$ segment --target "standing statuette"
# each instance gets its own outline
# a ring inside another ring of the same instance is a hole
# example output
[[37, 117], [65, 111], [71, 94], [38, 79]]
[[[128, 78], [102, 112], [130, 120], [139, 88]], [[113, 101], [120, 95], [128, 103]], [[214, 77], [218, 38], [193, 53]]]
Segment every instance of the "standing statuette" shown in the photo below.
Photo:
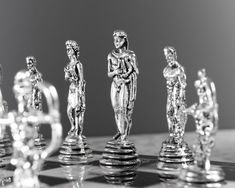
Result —
[[167, 64], [163, 72], [163, 75], [166, 80], [167, 88], [167, 97], [166, 114], [169, 132], [168, 138], [163, 142], [159, 155], [159, 160], [157, 164], [157, 169], [160, 175], [161, 176], [168, 177], [177, 176], [181, 167], [187, 165], [193, 161], [192, 153], [188, 146], [188, 144], [183, 140], [183, 136], [185, 131], [185, 127], [187, 120], [187, 113], [185, 112], [186, 106], [186, 96], [185, 92], [186, 86], [186, 75], [183, 66], [178, 63], [176, 50], [172, 47], [164, 47], [164, 54], [166, 58]]
[[[32, 56], [28, 56], [27, 58], [26, 56], [26, 63], [29, 75], [30, 75], [30, 81], [32, 85], [32, 93], [31, 100], [29, 100], [29, 108], [32, 108], [39, 111], [42, 111], [42, 92], [39, 90], [38, 85], [38, 84], [43, 82], [42, 78], [42, 74], [37, 70], [36, 65], [36, 58]], [[40, 150], [44, 148], [45, 148], [46, 144], [45, 140], [43, 136], [40, 131], [40, 125], [36, 124], [35, 125], [36, 134], [35, 136], [34, 143], [36, 148]]]
[[215, 183], [224, 180], [225, 176], [223, 171], [221, 168], [217, 167], [211, 165], [210, 160], [211, 151], [215, 144], [214, 137], [217, 131], [218, 127], [218, 106], [216, 96], [216, 91], [215, 84], [206, 75], [205, 69], [203, 69], [198, 71], [198, 80], [195, 81], [195, 87], [197, 91], [197, 94], [199, 98], [199, 102], [194, 104], [186, 110], [188, 114], [192, 115], [195, 120], [196, 131], [197, 137], [197, 143], [193, 146], [194, 152], [193, 150], [194, 156], [194, 165], [190, 166], [186, 168], [183, 168], [180, 174], [180, 179], [186, 182], [193, 183]]
[[67, 164], [87, 163], [92, 156], [92, 152], [87, 142], [86, 138], [83, 134], [84, 115], [86, 107], [85, 98], [85, 87], [86, 83], [84, 79], [83, 70], [83, 66], [79, 59], [79, 47], [76, 41], [69, 40], [65, 42], [67, 54], [70, 61], [64, 69], [65, 75], [65, 79], [69, 81], [70, 83], [68, 96], [68, 100], [67, 113], [71, 126], [71, 128], [61, 148], [60, 152], [59, 159], [62, 163]]
[[108, 56], [108, 76], [113, 79], [111, 86], [111, 101], [114, 112], [117, 129], [117, 133], [112, 140], [107, 143], [104, 152], [100, 161], [100, 165], [107, 167], [115, 167], [128, 168], [139, 165], [139, 161], [134, 144], [129, 141], [128, 138], [132, 124], [132, 116], [134, 105], [136, 99], [137, 87], [137, 76], [139, 72], [137, 64], [137, 60], [134, 52], [129, 49], [129, 44], [127, 35], [123, 30], [118, 30], [113, 33], [114, 43], [116, 49], [111, 52]]

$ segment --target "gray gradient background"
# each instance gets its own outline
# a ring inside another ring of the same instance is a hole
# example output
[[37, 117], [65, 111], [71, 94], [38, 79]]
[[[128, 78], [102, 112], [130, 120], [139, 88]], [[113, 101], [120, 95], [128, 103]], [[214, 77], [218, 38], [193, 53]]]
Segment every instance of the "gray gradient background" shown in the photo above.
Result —
[[[178, 60], [185, 68], [187, 76], [187, 101], [188, 105], [198, 100], [193, 84], [197, 76], [197, 70], [205, 67], [209, 76], [215, 81], [217, 89], [220, 112], [220, 129], [234, 128], [235, 86], [234, 82], [235, 78], [235, 25], [234, 0], [200, 0], [194, 1], [182, 0], [178, 1], [134, 0], [121, 0], [117, 1], [109, 0], [91, 0], [81, 1], [66, 0], [35, 1], [27, 0], [16, 1], [6, 0], [0, 2], [0, 62], [4, 69], [4, 78], [2, 87], [3, 95], [8, 102], [10, 109], [16, 109], [16, 104], [12, 90], [14, 76], [18, 70], [25, 68], [25, 57], [32, 54], [37, 58], [39, 71], [43, 74], [43, 79], [48, 81], [55, 85], [59, 94], [62, 119], [65, 135], [70, 127], [66, 112], [68, 87], [68, 83], [64, 81], [64, 74], [63, 69], [68, 61], [64, 43], [68, 39], [74, 39], [81, 45], [80, 59], [84, 66], [85, 78], [87, 85], [86, 90], [87, 108], [85, 116], [84, 135], [89, 136], [114, 135], [116, 131], [113, 111], [110, 100], [110, 91], [111, 79], [107, 77], [107, 63], [106, 59], [109, 52], [114, 48], [112, 34], [114, 29], [123, 29], [128, 33], [130, 44], [130, 49], [136, 53], [138, 59], [140, 72], [138, 79], [138, 90], [133, 117], [132, 134], [167, 132], [167, 125], [165, 116], [166, 94], [165, 80], [162, 75], [162, 71], [166, 64], [163, 53], [163, 46], [172, 45], [178, 50]], [[188, 131], [194, 129], [193, 119], [189, 118], [186, 129]], [[49, 132], [44, 130], [47, 137]]]

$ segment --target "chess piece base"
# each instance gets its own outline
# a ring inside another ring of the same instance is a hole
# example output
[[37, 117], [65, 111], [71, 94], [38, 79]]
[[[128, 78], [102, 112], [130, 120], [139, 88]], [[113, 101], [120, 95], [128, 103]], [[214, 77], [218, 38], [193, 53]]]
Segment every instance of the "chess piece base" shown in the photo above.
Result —
[[107, 171], [105, 172], [105, 176], [104, 176], [106, 180], [109, 184], [115, 184], [120, 185], [129, 186], [134, 183], [135, 180], [137, 175], [136, 176], [136, 171], [134, 170], [128, 170], [127, 171], [123, 171], [115, 172], [117, 171], [110, 172], [112, 171]]
[[175, 143], [173, 137], [168, 137], [162, 144], [162, 146], [159, 154], [157, 166], [157, 171], [159, 175], [159, 176], [169, 178], [176, 178], [179, 173], [181, 168], [192, 164], [193, 162], [193, 155], [188, 145], [184, 140], [180, 143]]
[[191, 183], [215, 183], [224, 181], [225, 177], [225, 175], [222, 169], [218, 167], [212, 166], [211, 165], [211, 169], [207, 170], [202, 169], [194, 165], [195, 166], [191, 166], [182, 169], [179, 175], [179, 179], [186, 182]]
[[60, 150], [60, 154], [58, 158], [61, 163], [69, 165], [80, 164], [84, 164], [89, 163], [92, 157], [92, 151], [89, 146], [87, 142], [87, 140], [85, 136], [82, 136], [82, 138], [75, 136], [68, 135], [65, 139], [65, 140]]
[[46, 142], [42, 135], [40, 136], [39, 137], [34, 139], [34, 146], [39, 150], [44, 150], [46, 147]]
[[13, 149], [12, 150], [12, 145], [11, 140], [7, 133], [5, 133], [3, 138], [1, 139], [0, 140], [0, 167], [4, 166], [10, 162], [11, 157]]
[[140, 164], [140, 161], [136, 152], [136, 148], [135, 148], [134, 144], [127, 140], [123, 142], [124, 141], [116, 140], [115, 139], [110, 141], [106, 144], [106, 146], [102, 155], [102, 159], [100, 161], [101, 168], [102, 167], [113, 169], [113, 168], [120, 169], [132, 169]]

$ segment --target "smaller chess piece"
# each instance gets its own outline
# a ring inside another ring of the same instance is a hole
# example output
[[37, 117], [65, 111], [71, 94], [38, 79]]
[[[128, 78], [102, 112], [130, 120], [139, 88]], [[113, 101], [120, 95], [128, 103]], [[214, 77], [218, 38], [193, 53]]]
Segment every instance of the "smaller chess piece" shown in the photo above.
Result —
[[[36, 62], [37, 64], [35, 57], [31, 56], [27, 56], [26, 59], [27, 68], [30, 75], [30, 79], [32, 86], [32, 93], [31, 100], [28, 101], [30, 102], [29, 106], [36, 110], [41, 111], [42, 111], [42, 94], [38, 87], [38, 83], [42, 83], [43, 82], [42, 75], [37, 69], [36, 66]], [[35, 125], [35, 130], [36, 132], [34, 142], [35, 147], [40, 150], [44, 149], [46, 145], [46, 142], [41, 132], [40, 131], [40, 125], [36, 124]]]
[[[11, 155], [12, 155], [12, 145], [11, 140], [6, 129], [5, 130], [5, 126], [4, 125], [1, 129], [1, 135], [3, 135], [0, 139], [0, 166], [3, 166], [9, 163]], [[8, 113], [8, 106], [7, 102], [3, 99], [3, 94], [2, 96], [1, 87], [0, 89], [0, 112], [1, 116], [7, 113]], [[2, 67], [0, 63], [0, 87], [2, 83], [3, 74], [2, 76]]]
[[116, 49], [111, 52], [108, 56], [108, 76], [113, 79], [111, 86], [111, 101], [114, 112], [116, 124], [118, 130], [116, 135], [107, 143], [103, 153], [100, 162], [101, 165], [110, 168], [116, 167], [119, 168], [133, 168], [133, 166], [139, 165], [140, 161], [134, 145], [128, 138], [131, 129], [132, 123], [132, 115], [134, 107], [134, 103], [136, 99], [137, 89], [137, 76], [139, 73], [136, 56], [134, 52], [129, 49], [129, 44], [127, 35], [123, 30], [118, 30], [113, 33], [114, 43]]
[[164, 47], [164, 54], [167, 61], [167, 65], [163, 72], [163, 76], [165, 77], [167, 86], [167, 97], [166, 114], [169, 132], [169, 136], [162, 144], [158, 159], [157, 168], [158, 174], [162, 177], [168, 178], [172, 178], [177, 177], [178, 173], [182, 166], [186, 166], [191, 163], [192, 163], [193, 159], [192, 153], [188, 145], [183, 138], [185, 130], [185, 126], [187, 121], [187, 113], [185, 112], [186, 106], [186, 75], [183, 66], [178, 63], [177, 59], [177, 55], [176, 50], [172, 47]]
[[210, 160], [211, 151], [215, 144], [214, 137], [217, 131], [218, 127], [218, 106], [216, 96], [216, 90], [215, 85], [206, 75], [205, 69], [201, 69], [203, 70], [198, 71], [198, 80], [195, 81], [195, 86], [199, 98], [199, 102], [186, 109], [187, 113], [193, 116], [195, 120], [196, 131], [197, 137], [197, 142], [194, 146], [194, 165], [183, 168], [182, 169], [179, 175], [180, 179], [186, 182], [193, 183], [214, 183], [224, 181], [225, 175], [222, 169], [211, 165]]
[[64, 70], [65, 74], [65, 79], [70, 82], [68, 98], [67, 114], [71, 125], [71, 128], [66, 137], [60, 150], [59, 161], [64, 164], [77, 164], [88, 163], [92, 157], [92, 151], [89, 146], [86, 138], [83, 134], [84, 115], [86, 106], [85, 101], [85, 82], [83, 74], [83, 66], [79, 59], [79, 47], [76, 41], [69, 40], [65, 43], [67, 51], [67, 54], [70, 61]]
[[[39, 89], [45, 97], [48, 107], [48, 114], [28, 107], [29, 101], [31, 98], [32, 84], [30, 80], [30, 76], [28, 72], [24, 70], [17, 72], [15, 77], [13, 90], [18, 104], [18, 108], [17, 111], [12, 111], [6, 114], [1, 114], [0, 119], [1, 124], [1, 128], [6, 126], [10, 127], [13, 140], [13, 154], [11, 162], [16, 168], [14, 172], [14, 180], [13, 185], [9, 185], [9, 187], [20, 188], [38, 188], [44, 185], [39, 182], [38, 175], [40, 169], [45, 159], [55, 151], [60, 146], [62, 135], [62, 127], [60, 123], [59, 102], [57, 92], [55, 88], [51, 85], [45, 82], [37, 84]], [[50, 125], [52, 130], [52, 136], [50, 144], [43, 150], [39, 150], [35, 148], [34, 144], [35, 132], [34, 125], [39, 123], [45, 125]]]

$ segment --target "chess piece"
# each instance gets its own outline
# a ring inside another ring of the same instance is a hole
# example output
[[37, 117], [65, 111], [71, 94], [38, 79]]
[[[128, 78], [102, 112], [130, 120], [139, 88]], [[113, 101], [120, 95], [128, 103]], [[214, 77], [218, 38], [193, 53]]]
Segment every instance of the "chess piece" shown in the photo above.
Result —
[[195, 86], [199, 98], [199, 102], [194, 104], [186, 110], [188, 114], [192, 115], [194, 117], [195, 121], [197, 138], [197, 142], [194, 146], [194, 165], [182, 169], [182, 170], [179, 176], [181, 180], [192, 183], [214, 183], [219, 182], [224, 180], [225, 176], [223, 171], [220, 167], [211, 166], [210, 159], [211, 151], [215, 144], [214, 137], [217, 131], [218, 127], [218, 106], [216, 96], [216, 89], [214, 83], [206, 75], [205, 69], [201, 69], [203, 70], [198, 71], [198, 80], [195, 81]]
[[[31, 100], [28, 101], [30, 102], [29, 106], [36, 110], [42, 111], [42, 96], [41, 92], [38, 87], [38, 83], [42, 83], [43, 82], [41, 73], [37, 70], [36, 65], [36, 61], [35, 57], [31, 56], [27, 56], [26, 59], [27, 68], [30, 75], [30, 79], [32, 86], [32, 96]], [[43, 136], [40, 131], [40, 125], [36, 124], [35, 127], [35, 133], [36, 133], [34, 141], [35, 142], [34, 144], [37, 149], [41, 150], [45, 148], [46, 144], [45, 140]]]
[[83, 68], [82, 63], [78, 60], [79, 54], [79, 48], [78, 44], [74, 41], [69, 40], [65, 43], [67, 51], [67, 54], [70, 61], [64, 70], [65, 72], [65, 79], [70, 82], [68, 98], [67, 114], [71, 125], [71, 128], [60, 150], [59, 161], [65, 164], [71, 164], [86, 163], [90, 160], [92, 156], [92, 152], [87, 142], [86, 136], [82, 135], [83, 132], [84, 116], [86, 104], [85, 103], [85, 82], [83, 74]]
[[114, 38], [114, 44], [116, 49], [111, 52], [108, 56], [108, 76], [114, 79], [111, 86], [111, 101], [115, 116], [116, 123], [118, 130], [117, 134], [107, 143], [100, 162], [101, 166], [111, 167], [130, 168], [139, 164], [140, 160], [138, 158], [134, 144], [128, 140], [128, 138], [132, 124], [132, 116], [134, 105], [136, 99], [137, 85], [137, 75], [139, 74], [136, 57], [133, 51], [129, 50], [129, 45], [127, 35], [124, 31], [119, 30], [114, 32], [113, 36]]
[[[8, 163], [12, 154], [12, 144], [9, 136], [7, 131], [5, 129], [3, 125], [3, 128], [0, 130], [2, 131], [1, 135], [3, 135], [0, 139], [0, 166], [3, 166]], [[7, 102], [3, 99], [3, 94], [2, 96], [1, 87], [0, 90], [0, 114], [2, 115], [7, 113], [8, 111], [8, 106]], [[2, 83], [2, 67], [0, 63], [0, 87]]]
[[183, 66], [177, 62], [177, 57], [176, 50], [172, 47], [165, 47], [164, 52], [168, 65], [164, 68], [163, 74], [166, 80], [167, 86], [167, 99], [166, 114], [169, 132], [169, 136], [163, 143], [160, 151], [157, 165], [157, 169], [160, 176], [168, 178], [172, 177], [176, 177], [181, 167], [191, 163], [193, 160], [192, 153], [188, 145], [184, 140], [183, 137], [185, 130], [185, 125], [187, 121], [187, 113], [185, 112], [186, 104], [185, 102], [186, 98], [185, 94], [186, 82], [186, 75]]
[[[45, 82], [38, 84], [38, 88], [44, 95], [47, 102], [48, 108], [48, 112], [47, 114], [41, 111], [38, 111], [32, 108], [28, 108], [29, 101], [31, 98], [32, 84], [30, 80], [30, 75], [27, 71], [23, 70], [18, 72], [15, 77], [13, 90], [18, 104], [18, 111], [13, 111], [0, 116], [1, 128], [9, 125], [13, 139], [13, 156], [10, 162], [17, 167], [14, 172], [14, 180], [13, 185], [8, 187], [21, 188], [37, 188], [41, 187], [39, 182], [38, 175], [41, 166], [44, 160], [56, 150], [59, 146], [61, 142], [62, 134], [62, 127], [60, 123], [59, 104], [57, 92], [55, 88], [51, 85]], [[50, 144], [43, 150], [39, 150], [35, 148], [34, 144], [35, 132], [34, 125], [39, 123], [45, 125], [50, 125], [52, 130], [52, 136]]]

